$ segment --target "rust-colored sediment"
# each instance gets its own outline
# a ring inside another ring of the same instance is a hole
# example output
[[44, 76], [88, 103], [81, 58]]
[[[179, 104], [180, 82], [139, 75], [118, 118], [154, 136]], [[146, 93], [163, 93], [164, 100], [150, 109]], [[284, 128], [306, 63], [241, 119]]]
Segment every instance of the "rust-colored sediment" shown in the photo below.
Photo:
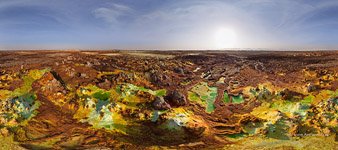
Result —
[[[265, 138], [269, 141], [281, 140], [283, 144], [275, 142], [277, 148], [290, 147], [295, 140], [314, 141], [319, 140], [305, 136], [312, 135], [323, 140], [332, 136], [334, 141], [323, 146], [334, 147], [337, 141], [338, 51], [302, 52], [237, 52], [201, 51], [197, 52], [183, 51], [85, 51], [33, 51], [25, 52], [0, 52], [0, 98], [2, 105], [0, 126], [2, 138], [13, 137], [12, 142], [21, 147], [29, 149], [57, 149], [110, 148], [141, 149], [170, 148], [209, 148], [234, 148], [241, 146], [249, 149], [265, 148], [261, 138]], [[20, 107], [31, 110], [27, 115]], [[293, 148], [305, 148], [296, 143]], [[25, 101], [29, 101], [29, 105], [21, 106]], [[244, 142], [248, 140], [256, 140], [257, 145], [253, 142]], [[41, 73], [41, 75], [31, 75], [35, 73]]]

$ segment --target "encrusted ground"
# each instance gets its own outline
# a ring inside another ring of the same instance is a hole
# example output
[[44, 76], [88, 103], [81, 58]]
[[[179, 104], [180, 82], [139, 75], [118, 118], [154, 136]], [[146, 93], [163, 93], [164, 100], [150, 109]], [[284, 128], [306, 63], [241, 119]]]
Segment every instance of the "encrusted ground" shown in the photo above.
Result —
[[265, 149], [336, 149], [338, 139], [338, 89], [338, 51], [313, 52], [215, 51], [13, 51], [9, 52], [0, 52], [0, 145], [5, 149], [100, 149], [104, 148], [145, 149], [171, 148], [192, 149], [204, 148], [209, 149]]

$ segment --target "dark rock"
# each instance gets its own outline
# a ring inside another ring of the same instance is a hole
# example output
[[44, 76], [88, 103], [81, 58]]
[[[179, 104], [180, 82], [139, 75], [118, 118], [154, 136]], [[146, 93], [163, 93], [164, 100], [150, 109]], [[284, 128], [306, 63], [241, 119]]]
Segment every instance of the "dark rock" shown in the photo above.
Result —
[[256, 90], [256, 92], [259, 92], [257, 99], [260, 100], [264, 100], [268, 101], [272, 99], [274, 95], [267, 89], [264, 87], [261, 91], [258, 87]]
[[296, 101], [301, 100], [304, 96], [304, 95], [298, 92], [293, 91], [288, 89], [283, 90], [281, 93], [280, 93], [283, 99], [285, 100]]
[[[40, 87], [44, 87], [43, 90], [45, 93], [52, 94], [59, 92], [61, 92], [67, 90], [64, 81], [60, 78], [62, 77], [57, 76], [57, 78], [55, 78], [54, 74], [50, 72], [46, 73], [37, 81], [32, 85], [33, 89], [40, 89]], [[62, 84], [61, 82], [62, 80]]]
[[62, 80], [61, 76], [55, 71], [52, 71], [50, 72], [57, 81], [59, 81], [64, 88], [65, 89], [67, 89], [66, 83]]
[[112, 79], [112, 82], [117, 83], [129, 82], [133, 81], [135, 77], [134, 74], [130, 73], [126, 73], [122, 72], [118, 74], [113, 76], [107, 76], [107, 79], [108, 77], [111, 81]]
[[174, 72], [180, 74], [184, 74], [184, 70], [181, 68], [174, 68]]
[[160, 83], [161, 83], [161, 82], [160, 78], [158, 74], [154, 74], [154, 73], [150, 75], [151, 82], [157, 85]]
[[307, 87], [308, 92], [313, 92], [319, 89], [321, 88], [317, 85], [313, 85], [315, 84], [310, 83]]
[[156, 97], [155, 101], [153, 103], [153, 107], [157, 110], [164, 110], [169, 109], [172, 107], [166, 102], [165, 101], [163, 97]]
[[111, 81], [107, 80], [109, 79], [104, 79], [104, 81], [102, 82], [97, 83], [97, 85], [101, 88], [108, 90], [110, 89], [112, 84]]
[[183, 106], [187, 104], [187, 101], [185, 95], [180, 92], [176, 90], [175, 91], [169, 92], [166, 98], [171, 105], [179, 106]]
[[156, 72], [155, 73], [151, 73], [150, 76], [150, 80], [153, 84], [158, 85], [168, 85], [166, 84], [170, 81], [170, 77], [162, 73]]

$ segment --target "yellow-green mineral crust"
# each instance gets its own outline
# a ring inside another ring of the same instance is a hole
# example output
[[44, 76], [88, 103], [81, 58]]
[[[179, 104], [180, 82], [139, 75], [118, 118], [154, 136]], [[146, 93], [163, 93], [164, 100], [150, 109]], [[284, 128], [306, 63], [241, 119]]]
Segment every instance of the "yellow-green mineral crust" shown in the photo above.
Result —
[[23, 53], [19, 52], [0, 52], [0, 149], [193, 149], [336, 149], [338, 138], [338, 52], [258, 52], [254, 54], [246, 52], [179, 52], [166, 51], [160, 54], [150, 51], [135, 52], [131, 51], [97, 51], [93, 52], [77, 51], [44, 51]]

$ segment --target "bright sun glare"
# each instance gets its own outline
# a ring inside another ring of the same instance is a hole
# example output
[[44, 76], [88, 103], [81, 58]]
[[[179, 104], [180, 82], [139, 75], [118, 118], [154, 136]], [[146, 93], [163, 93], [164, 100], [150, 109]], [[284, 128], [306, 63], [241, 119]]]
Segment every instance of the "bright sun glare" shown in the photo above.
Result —
[[237, 44], [237, 36], [236, 31], [230, 28], [226, 28], [222, 27], [224, 28], [219, 28], [219, 29], [215, 31], [214, 36], [214, 47], [217, 49], [234, 48], [236, 48]]

